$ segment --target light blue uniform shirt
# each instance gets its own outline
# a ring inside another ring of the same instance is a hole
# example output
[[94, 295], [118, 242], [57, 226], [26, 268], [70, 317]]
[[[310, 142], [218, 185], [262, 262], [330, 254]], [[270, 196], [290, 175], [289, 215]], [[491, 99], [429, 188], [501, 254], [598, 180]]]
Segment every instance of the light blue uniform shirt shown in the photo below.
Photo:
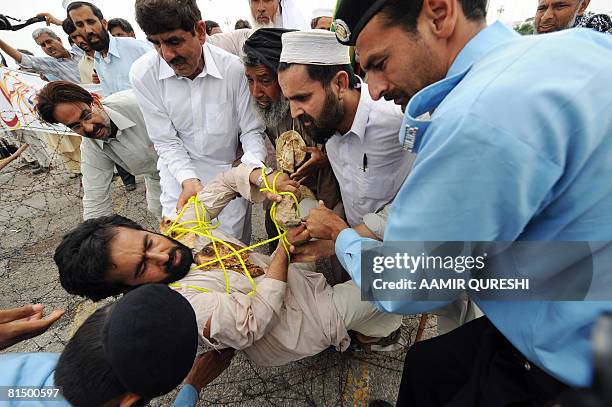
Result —
[[152, 50], [153, 48], [149, 43], [127, 37], [116, 37], [110, 36], [109, 47], [107, 57], [103, 58], [100, 52], [96, 52], [94, 56], [95, 60], [94, 66], [100, 80], [103, 94], [105, 97], [117, 92], [133, 88], [129, 78], [129, 74], [132, 64], [143, 55]]
[[[14, 387], [18, 386], [55, 387], [54, 382], [54, 374], [60, 355], [56, 353], [47, 353], [39, 352], [37, 353], [9, 353], [0, 355], [0, 386], [7, 386]], [[60, 396], [57, 400], [39, 401], [28, 401], [18, 402], [17, 400], [5, 401], [0, 401], [0, 406], [13, 407], [70, 407], [71, 405]], [[177, 396], [171, 407], [195, 407], [198, 401], [198, 394], [195, 388], [189, 384], [185, 384]]]
[[[414, 166], [392, 205], [385, 233], [387, 241], [612, 241], [612, 84], [612, 37], [588, 30], [570, 30], [539, 36], [521, 37], [498, 22], [482, 31], [466, 45], [454, 62], [446, 78], [420, 91], [408, 104], [399, 142], [418, 154]], [[592, 378], [592, 354], [590, 339], [593, 323], [602, 312], [612, 310], [612, 302], [486, 302], [475, 297], [475, 301], [491, 321], [529, 360], [565, 383], [576, 386], [588, 386]], [[360, 269], [361, 243], [370, 240], [361, 238], [350, 228], [340, 234], [336, 242], [336, 253], [357, 284], [361, 283]], [[431, 310], [443, 304], [432, 302], [377, 302], [380, 308], [390, 312], [411, 314]], [[432, 112], [431, 120], [417, 120], [424, 112]]]

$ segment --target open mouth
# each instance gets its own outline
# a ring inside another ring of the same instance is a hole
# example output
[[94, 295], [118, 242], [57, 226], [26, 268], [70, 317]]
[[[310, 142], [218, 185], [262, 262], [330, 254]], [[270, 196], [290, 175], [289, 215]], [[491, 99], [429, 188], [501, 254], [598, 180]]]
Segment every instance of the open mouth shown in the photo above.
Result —
[[102, 129], [98, 130], [96, 133], [96, 137], [101, 138], [102, 136]]
[[176, 250], [174, 253], [174, 257], [172, 265], [175, 269], [180, 264], [181, 258], [181, 254], [179, 250]]

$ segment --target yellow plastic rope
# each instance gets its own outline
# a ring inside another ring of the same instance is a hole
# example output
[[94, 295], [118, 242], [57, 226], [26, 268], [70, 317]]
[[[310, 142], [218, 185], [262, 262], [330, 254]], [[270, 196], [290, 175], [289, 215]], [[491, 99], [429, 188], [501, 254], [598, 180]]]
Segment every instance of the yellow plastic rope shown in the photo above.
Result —
[[[274, 202], [270, 211], [270, 215], [273, 222], [279, 235], [274, 237], [242, 249], [237, 250], [231, 245], [221, 239], [213, 237], [210, 231], [218, 227], [219, 223], [212, 225], [206, 218], [206, 208], [199, 200], [197, 194], [189, 199], [188, 203], [184, 206], [168, 229], [165, 233], [166, 236], [173, 235], [175, 239], [179, 239], [190, 233], [210, 239], [217, 258], [206, 263], [193, 267], [190, 271], [200, 269], [219, 262], [225, 278], [226, 293], [230, 293], [229, 277], [225, 266], [223, 260], [235, 256], [237, 257], [244, 271], [245, 275], [249, 280], [253, 288], [247, 295], [252, 296], [256, 291], [256, 285], [240, 253], [256, 248], [275, 241], [281, 239], [284, 249], [288, 256], [290, 244], [286, 237], [287, 231], [279, 225], [276, 219], [276, 208], [277, 202]], [[292, 197], [295, 202], [299, 217], [299, 203], [296, 196], [290, 192], [278, 192], [276, 187], [277, 179], [281, 174], [280, 172], [275, 175], [272, 188], [270, 188], [265, 172], [265, 168], [262, 168], [262, 176], [266, 187], [259, 190], [262, 192], [269, 192], [280, 195], [288, 195]], [[179, 222], [187, 208], [193, 204], [196, 220]], [[217, 243], [226, 246], [232, 253], [221, 257], [217, 247]], [[204, 292], [210, 292], [203, 288], [195, 286], [186, 286], [189, 288]], [[170, 284], [169, 287], [181, 287], [181, 284]]]

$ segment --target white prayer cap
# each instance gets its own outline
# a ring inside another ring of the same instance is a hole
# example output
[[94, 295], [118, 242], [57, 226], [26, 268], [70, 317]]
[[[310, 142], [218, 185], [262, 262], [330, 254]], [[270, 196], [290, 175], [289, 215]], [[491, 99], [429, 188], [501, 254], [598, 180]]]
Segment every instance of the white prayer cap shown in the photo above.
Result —
[[280, 62], [310, 65], [346, 65], [351, 63], [349, 52], [349, 47], [339, 43], [334, 32], [323, 30], [309, 30], [303, 31], [288, 32], [282, 35], [282, 50], [280, 58]]
[[[67, 10], [70, 5], [70, 4], [80, 1], [78, 0], [63, 0], [62, 3], [63, 8], [66, 10]], [[99, 8], [100, 8], [100, 6], [96, 0], [79, 0], [81, 1], [92, 4], [93, 5]]]
[[314, 9], [312, 13], [312, 19], [313, 19], [321, 17], [333, 17], [333, 13], [334, 13], [333, 9], [329, 8], [317, 8], [319, 9]]

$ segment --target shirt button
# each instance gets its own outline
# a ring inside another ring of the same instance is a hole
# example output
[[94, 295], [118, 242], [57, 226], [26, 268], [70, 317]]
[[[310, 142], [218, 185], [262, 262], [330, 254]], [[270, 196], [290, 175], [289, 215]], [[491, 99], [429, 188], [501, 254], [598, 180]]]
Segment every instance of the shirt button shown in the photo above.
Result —
[[531, 370], [531, 366], [529, 362], [527, 361], [525, 361], [524, 366], [524, 367], [526, 371], [530, 371]]

